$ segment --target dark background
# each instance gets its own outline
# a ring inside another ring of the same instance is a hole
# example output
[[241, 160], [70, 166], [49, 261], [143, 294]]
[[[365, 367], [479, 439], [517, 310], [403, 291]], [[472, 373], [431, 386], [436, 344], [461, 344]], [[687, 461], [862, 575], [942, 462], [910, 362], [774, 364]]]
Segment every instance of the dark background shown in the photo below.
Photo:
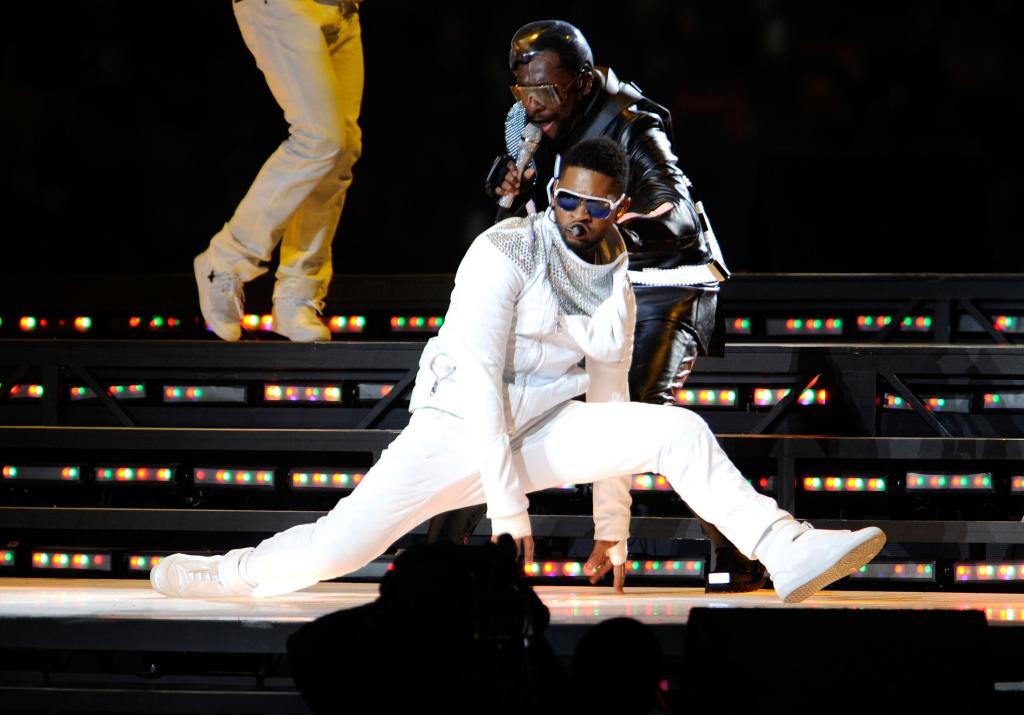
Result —
[[[568, 2], [397, 2], [366, 0], [362, 13], [367, 80], [361, 120], [365, 146], [335, 244], [336, 272], [451, 272], [471, 238], [487, 226], [493, 209], [481, 192], [483, 175], [501, 145], [503, 116], [510, 103], [507, 47], [514, 30], [527, 21], [555, 16], [575, 23], [588, 35], [598, 64], [610, 66], [674, 112], [676, 152], [709, 211], [732, 268], [744, 271], [897, 272], [1019, 272], [1024, 258], [1016, 217], [1024, 193], [1017, 147], [1022, 105], [1020, 2], [831, 2], [634, 0], [628, 3]], [[229, 0], [95, 0], [85, 3], [9, 3], [1, 10], [0, 135], [2, 139], [3, 273], [189, 272], [190, 260], [227, 219], [264, 160], [286, 135], [286, 125], [236, 28]]]

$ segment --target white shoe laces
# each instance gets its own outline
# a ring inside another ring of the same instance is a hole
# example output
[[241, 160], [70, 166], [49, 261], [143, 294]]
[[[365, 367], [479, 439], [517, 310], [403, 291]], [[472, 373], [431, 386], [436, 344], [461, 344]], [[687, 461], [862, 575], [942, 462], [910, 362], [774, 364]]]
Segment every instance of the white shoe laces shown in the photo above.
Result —
[[239, 316], [243, 315], [242, 290], [242, 282], [237, 274], [230, 272], [219, 272], [214, 274], [213, 287], [226, 297], [231, 299]]
[[194, 583], [219, 583], [219, 576], [216, 569], [204, 568], [200, 569], [183, 569], [185, 577], [186, 585], [190, 585]]

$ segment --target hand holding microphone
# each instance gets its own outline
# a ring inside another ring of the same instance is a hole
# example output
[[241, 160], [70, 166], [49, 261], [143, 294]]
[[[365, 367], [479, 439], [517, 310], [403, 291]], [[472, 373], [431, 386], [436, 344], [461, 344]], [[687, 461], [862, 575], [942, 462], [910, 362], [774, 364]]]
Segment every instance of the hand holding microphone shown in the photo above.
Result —
[[542, 131], [536, 124], [528, 123], [524, 128], [520, 139], [519, 146], [514, 165], [509, 161], [509, 169], [501, 185], [494, 190], [500, 197], [498, 204], [503, 209], [509, 209], [520, 189], [521, 180], [532, 178], [534, 169], [527, 167], [538, 147], [542, 136]]

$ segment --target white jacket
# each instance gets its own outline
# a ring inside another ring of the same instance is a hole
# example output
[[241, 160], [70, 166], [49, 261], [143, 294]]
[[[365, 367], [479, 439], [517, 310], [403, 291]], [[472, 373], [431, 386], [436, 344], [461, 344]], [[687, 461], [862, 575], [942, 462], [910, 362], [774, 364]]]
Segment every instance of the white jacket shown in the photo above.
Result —
[[[549, 212], [525, 218], [507, 219], [476, 238], [458, 268], [450, 306], [439, 334], [428, 342], [421, 357], [409, 411], [429, 406], [463, 418], [480, 448], [480, 472], [494, 534], [508, 533], [517, 538], [530, 534], [528, 502], [511, 462], [510, 440], [550, 410], [586, 392], [588, 401], [627, 401], [636, 302], [627, 275], [625, 250], [609, 265], [595, 266], [582, 261], [565, 246]], [[630, 476], [625, 476], [594, 483], [595, 538], [619, 541], [628, 537]], [[581, 302], [589, 314], [565, 314], [577, 310]]]

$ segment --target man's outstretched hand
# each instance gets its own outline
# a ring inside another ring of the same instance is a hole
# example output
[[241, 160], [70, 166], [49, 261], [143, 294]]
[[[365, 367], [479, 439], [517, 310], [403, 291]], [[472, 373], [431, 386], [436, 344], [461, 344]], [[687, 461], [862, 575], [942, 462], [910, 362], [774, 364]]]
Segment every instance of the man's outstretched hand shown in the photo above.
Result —
[[[522, 559], [525, 563], [531, 563], [534, 559], [534, 539], [529, 535], [518, 539], [514, 539], [516, 547], [517, 556]], [[501, 535], [496, 535], [491, 537], [491, 542], [496, 544]]]
[[613, 588], [618, 593], [624, 593], [624, 587], [626, 571], [625, 564], [613, 565], [607, 552], [619, 542], [614, 541], [596, 540], [592, 552], [585, 563], [584, 573], [588, 575], [591, 584], [597, 584], [609, 571], [613, 571]]

